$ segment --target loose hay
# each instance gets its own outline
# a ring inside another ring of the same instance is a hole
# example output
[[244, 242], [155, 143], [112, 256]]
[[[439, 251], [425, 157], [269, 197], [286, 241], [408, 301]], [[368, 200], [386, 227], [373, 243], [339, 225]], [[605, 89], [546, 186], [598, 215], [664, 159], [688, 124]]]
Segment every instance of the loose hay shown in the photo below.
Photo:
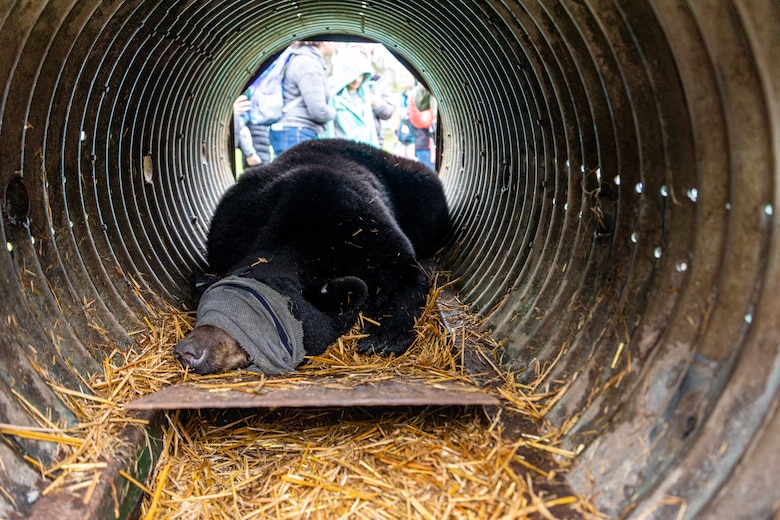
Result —
[[[146, 494], [141, 512], [142, 518], [243, 518], [390, 518], [596, 518], [600, 515], [586, 499], [571, 494], [560, 477], [574, 453], [557, 447], [559, 435], [544, 425], [544, 414], [560, 397], [562, 391], [542, 391], [537, 385], [520, 386], [509, 373], [490, 391], [504, 402], [501, 409], [470, 407], [285, 409], [256, 411], [176, 411], [164, 414], [163, 449], [152, 477], [145, 485], [132, 476], [129, 469], [120, 473]], [[42, 428], [34, 429], [0, 425], [0, 433], [58, 444], [57, 462], [48, 467], [30, 460], [52, 482], [43, 494], [62, 488], [79, 493], [87, 504], [103, 469], [120, 446], [120, 430], [146, 425], [122, 408], [122, 404], [182, 380], [214, 389], [225, 388], [235, 376], [196, 376], [184, 372], [172, 357], [172, 345], [192, 327], [191, 316], [167, 310], [147, 319], [150, 329], [136, 332], [137, 344], [128, 351], [115, 350], [104, 360], [102, 373], [84, 381], [84, 392], [50, 384], [81, 422], [76, 428], [61, 428], [31, 409]], [[339, 384], [404, 376], [435, 382], [454, 380], [474, 385], [479, 377], [465, 373], [462, 361], [464, 348], [445, 327], [437, 306], [443, 286], [432, 290], [423, 316], [417, 324], [418, 338], [406, 354], [392, 358], [357, 354], [355, 334], [342, 338], [321, 357], [310, 357], [297, 374], [272, 380], [248, 374], [247, 392], [258, 385], [298, 385], [306, 374], [340, 377]], [[470, 335], [478, 334], [479, 322], [459, 308], [467, 317], [465, 327]], [[480, 344], [497, 348], [489, 337], [480, 337]]]

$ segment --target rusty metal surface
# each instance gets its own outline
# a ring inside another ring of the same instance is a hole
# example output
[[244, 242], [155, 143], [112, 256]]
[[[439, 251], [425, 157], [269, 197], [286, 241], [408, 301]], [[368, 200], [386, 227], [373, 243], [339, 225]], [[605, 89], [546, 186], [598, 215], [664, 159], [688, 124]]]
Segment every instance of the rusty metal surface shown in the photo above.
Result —
[[495, 346], [486, 344], [485, 334], [480, 331], [474, 322], [472, 315], [468, 314], [458, 300], [452, 288], [448, 286], [441, 290], [436, 303], [446, 328], [452, 336], [454, 347], [462, 357], [463, 368], [478, 385], [490, 388], [499, 386], [505, 381], [495, 351]]
[[[141, 421], [149, 421], [146, 428], [136, 425], [129, 425], [119, 434], [122, 448], [113, 452], [107, 459], [108, 465], [103, 470], [92, 499], [86, 505], [81, 494], [66, 487], [47, 494], [39, 498], [25, 514], [18, 517], [30, 520], [50, 520], [54, 512], [58, 520], [83, 520], [88, 518], [98, 520], [118, 518], [135, 518], [134, 512], [143, 497], [143, 491], [119, 473], [124, 472], [137, 480], [142, 480], [153, 470], [158, 454], [162, 447], [163, 432], [161, 427], [162, 415], [149, 411], [139, 411], [134, 417]], [[12, 515], [11, 520], [18, 518]]]
[[[26, 411], [11, 392], [20, 392], [32, 406], [70, 424], [73, 420], [40, 375], [43, 370], [65, 387], [79, 387], [67, 364], [86, 374], [100, 369], [101, 353], [89, 350], [90, 340], [107, 336], [123, 343], [142, 326], [147, 300], [185, 301], [188, 270], [203, 265], [202, 248], [210, 215], [222, 191], [231, 183], [227, 142], [231, 103], [261, 63], [295, 38], [340, 33], [381, 41], [412, 63], [440, 101], [440, 170], [455, 219], [454, 235], [440, 257], [472, 309], [484, 313], [484, 327], [503, 343], [503, 359], [526, 380], [549, 368], [549, 387], [569, 386], [547, 418], [553, 425], [568, 424], [568, 447], [584, 447], [569, 476], [580, 492], [594, 495], [605, 514], [638, 518], [767, 516], [780, 497], [776, 459], [769, 456], [778, 436], [780, 265], [780, 94], [780, 8], [775, 0], [711, 2], [612, 1], [281, 2], [268, 0], [69, 1], [0, 2], [0, 191], [3, 205], [0, 232], [0, 421], [23, 423]], [[0, 473], [0, 483], [13, 497], [0, 496], [0, 514], [27, 511], [36, 492], [32, 484], [13, 483]], [[480, 357], [467, 360], [472, 371], [490, 373], [491, 363]], [[34, 459], [47, 460], [47, 451], [29, 443], [22, 448]], [[10, 454], [1, 460], [11, 475], [24, 461]], [[738, 500], [750, 490], [749, 510]], [[149, 177], [142, 174], [147, 156], [152, 166]]]
[[238, 387], [235, 379], [227, 378], [220, 382], [211, 381], [205, 386], [194, 383], [179, 383], [125, 404], [126, 409], [148, 410], [216, 408], [220, 409], [237, 408], [327, 407], [394, 406], [499, 405], [499, 399], [470, 385], [448, 381], [433, 383], [407, 378], [399, 378], [362, 381], [348, 378], [305, 376], [291, 381], [286, 379], [276, 380], [259, 376], [255, 378], [243, 377]]

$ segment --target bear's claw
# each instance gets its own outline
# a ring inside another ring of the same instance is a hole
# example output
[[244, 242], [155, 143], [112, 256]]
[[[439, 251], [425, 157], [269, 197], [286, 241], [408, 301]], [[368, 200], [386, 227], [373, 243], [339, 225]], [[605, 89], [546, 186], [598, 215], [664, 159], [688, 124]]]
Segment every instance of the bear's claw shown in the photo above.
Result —
[[406, 352], [413, 342], [416, 336], [414, 332], [404, 332], [392, 334], [380, 334], [378, 330], [368, 336], [359, 340], [357, 348], [358, 352], [362, 354], [378, 354], [383, 356], [400, 355]]

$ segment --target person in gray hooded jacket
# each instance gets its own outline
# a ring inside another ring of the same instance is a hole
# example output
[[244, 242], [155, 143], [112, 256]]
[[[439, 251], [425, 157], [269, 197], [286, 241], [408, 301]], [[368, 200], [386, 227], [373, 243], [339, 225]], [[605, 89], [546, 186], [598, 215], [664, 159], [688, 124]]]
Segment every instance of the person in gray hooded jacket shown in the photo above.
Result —
[[284, 105], [282, 118], [271, 127], [270, 139], [274, 154], [277, 158], [283, 151], [300, 142], [316, 138], [325, 132], [326, 124], [335, 118], [335, 109], [329, 105], [328, 83], [325, 59], [333, 54], [338, 45], [338, 42], [328, 42], [301, 41], [293, 43], [293, 54], [286, 66], [283, 81]]

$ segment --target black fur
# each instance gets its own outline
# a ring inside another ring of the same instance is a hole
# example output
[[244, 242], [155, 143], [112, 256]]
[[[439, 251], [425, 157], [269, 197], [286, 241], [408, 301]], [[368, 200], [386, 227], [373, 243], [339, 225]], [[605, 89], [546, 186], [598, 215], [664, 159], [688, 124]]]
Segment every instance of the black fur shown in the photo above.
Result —
[[371, 335], [360, 342], [360, 350], [385, 354], [405, 352], [414, 337], [413, 326], [423, 307], [429, 283], [417, 261], [433, 255], [449, 229], [449, 217], [444, 193], [436, 173], [417, 162], [394, 156], [369, 146], [345, 140], [309, 140], [288, 150], [272, 163], [248, 169], [223, 196], [212, 220], [208, 240], [207, 260], [214, 277], [197, 277], [207, 285], [229, 274], [255, 278], [291, 298], [294, 315], [303, 322], [305, 351], [315, 356], [352, 327], [360, 313], [382, 324], [378, 327], [367, 323], [364, 332]]

